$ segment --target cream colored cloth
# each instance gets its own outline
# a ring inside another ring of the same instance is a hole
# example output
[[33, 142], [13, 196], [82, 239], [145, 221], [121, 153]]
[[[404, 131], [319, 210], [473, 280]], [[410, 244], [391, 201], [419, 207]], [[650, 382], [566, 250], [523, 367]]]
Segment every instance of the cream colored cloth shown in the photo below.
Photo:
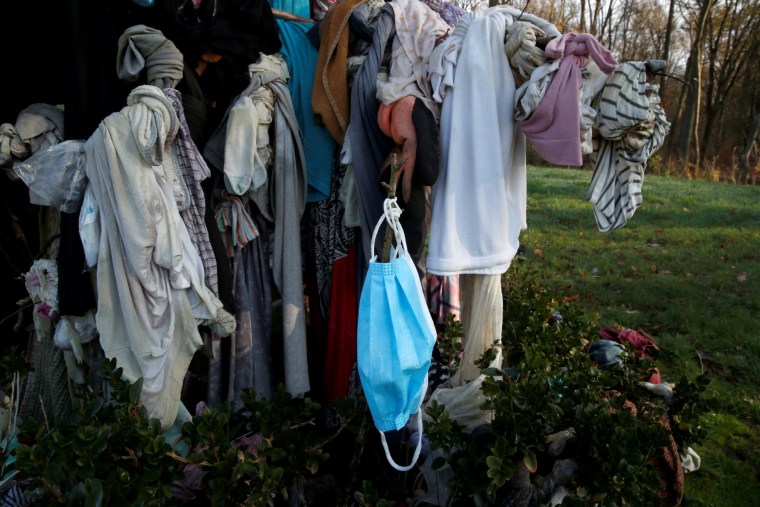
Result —
[[538, 40], [547, 38], [547, 34], [538, 27], [531, 23], [524, 21], [516, 21], [507, 27], [505, 46], [505, 51], [511, 67], [515, 75], [515, 81], [518, 86], [527, 80], [535, 69], [545, 63], [547, 58], [543, 50], [536, 45]]
[[[501, 275], [459, 275], [462, 304], [461, 320], [464, 331], [464, 353], [458, 370], [454, 372], [448, 384], [440, 386], [432, 393], [425, 406], [429, 405], [434, 401], [445, 406], [450, 417], [471, 430], [480, 425], [489, 423], [494, 415], [480, 407], [486, 400], [480, 388], [485, 377], [475, 363], [487, 349], [495, 345], [496, 341], [501, 339], [503, 319], [503, 301], [501, 287]], [[501, 368], [503, 355], [499, 346], [495, 357], [488, 366], [492, 368]]]
[[463, 42], [468, 30], [471, 21], [473, 18], [473, 13], [467, 13], [460, 18], [459, 22], [453, 31], [445, 40], [435, 47], [430, 56], [428, 66], [428, 78], [432, 88], [432, 96], [435, 101], [439, 103], [443, 103], [445, 96], [454, 87], [454, 73], [457, 61]]
[[176, 114], [161, 90], [144, 84], [133, 91], [125, 108], [106, 117], [85, 144], [86, 170], [99, 210], [101, 228], [97, 266], [97, 286], [98, 302], [96, 320], [101, 345], [107, 358], [116, 358], [125, 378], [131, 382], [143, 379], [141, 399], [150, 417], [158, 418], [164, 430], [173, 424], [181, 404], [180, 398], [183, 379], [194, 353], [203, 344], [197, 328], [203, 320], [217, 320], [223, 310], [221, 301], [204, 285], [203, 266], [181, 218], [161, 161], [168, 158], [177, 127]]
[[408, 95], [419, 97], [437, 118], [438, 107], [433, 100], [431, 86], [427, 76], [427, 66], [438, 38], [444, 36], [450, 29], [449, 25], [431, 8], [418, 0], [395, 0], [390, 3], [394, 11], [396, 35], [392, 39], [392, 63], [389, 70], [387, 80], [378, 80], [377, 89], [377, 97], [386, 107]]
[[249, 65], [251, 80], [249, 87], [242, 93], [230, 110], [227, 125], [224, 153], [224, 168], [225, 186], [230, 193], [237, 195], [244, 195], [250, 190], [256, 190], [267, 182], [267, 171], [272, 161], [272, 143], [270, 139], [269, 132], [273, 120], [275, 100], [274, 92], [266, 85], [275, 77], [288, 81], [289, 76], [288, 69], [281, 58], [263, 54], [256, 63]]

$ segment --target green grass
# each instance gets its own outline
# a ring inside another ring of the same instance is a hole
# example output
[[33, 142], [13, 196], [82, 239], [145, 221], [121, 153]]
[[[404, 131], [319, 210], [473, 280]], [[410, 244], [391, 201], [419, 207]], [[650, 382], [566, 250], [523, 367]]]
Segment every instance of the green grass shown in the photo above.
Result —
[[666, 381], [676, 381], [682, 374], [692, 378], [704, 370], [710, 378], [709, 393], [716, 401], [716, 412], [710, 417], [708, 438], [695, 450], [703, 457], [702, 469], [686, 477], [687, 505], [757, 505], [760, 488], [760, 434], [760, 230], [760, 187], [670, 178], [646, 175], [643, 190], [643, 204], [624, 228], [605, 234], [597, 230], [591, 204], [584, 199], [592, 174], [589, 170], [529, 167], [528, 178], [528, 228], [521, 237], [527, 259], [538, 267], [538, 282], [561, 297], [580, 301], [589, 312], [599, 314], [601, 326], [637, 329], [651, 336], [662, 349], [658, 364]]

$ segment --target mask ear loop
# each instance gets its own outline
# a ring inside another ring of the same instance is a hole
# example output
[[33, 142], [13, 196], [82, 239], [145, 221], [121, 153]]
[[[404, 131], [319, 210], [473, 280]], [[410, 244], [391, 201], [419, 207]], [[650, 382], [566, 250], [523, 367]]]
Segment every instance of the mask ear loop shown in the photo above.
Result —
[[[397, 203], [397, 198], [386, 198], [383, 205], [384, 209], [383, 215], [375, 226], [371, 239], [372, 253], [373, 253], [372, 260], [375, 261], [377, 257], [374, 251], [377, 236], [380, 227], [384, 221], [387, 221], [387, 226], [391, 228], [394, 232], [397, 245], [395, 252], [397, 258], [401, 255], [406, 255], [408, 251], [406, 243], [404, 231], [399, 222], [399, 219], [402, 212]], [[385, 435], [382, 431], [380, 432], [381, 442], [385, 452], [387, 460], [392, 467], [398, 471], [405, 472], [413, 468], [420, 456], [422, 445], [423, 426], [421, 400], [417, 412], [418, 439], [411, 463], [405, 466], [398, 465], [391, 456]], [[421, 391], [423, 395], [427, 392], [428, 378], [426, 374]]]
[[386, 198], [384, 202], [384, 209], [383, 214], [377, 223], [374, 229], [371, 237], [372, 261], [376, 261], [377, 257], [375, 250], [377, 235], [383, 222], [387, 222], [387, 226], [393, 229], [397, 244], [402, 250], [396, 249], [396, 258], [402, 253], [407, 253], [405, 237], [404, 233], [399, 221], [402, 211], [397, 204], [397, 198]]
[[[389, 464], [398, 471], [405, 472], [411, 469], [417, 462], [421, 452], [423, 436], [422, 405], [422, 398], [420, 401], [420, 405], [417, 410], [417, 424], [418, 428], [417, 432], [418, 436], [417, 443], [412, 459], [411, 463], [405, 466], [398, 465], [391, 456], [385, 435], [382, 431], [380, 432], [381, 442], [385, 452]], [[422, 396], [424, 397], [428, 388], [428, 376], [426, 373], [421, 390]]]
[[384, 433], [380, 432], [381, 441], [388, 461], [391, 466], [398, 471], [405, 472], [411, 469], [417, 462], [421, 452], [422, 444], [422, 433], [423, 429], [422, 416], [422, 410], [420, 407], [417, 411], [418, 433], [419, 438], [410, 464], [405, 466], [398, 465], [393, 459], [390, 454], [386, 438]]

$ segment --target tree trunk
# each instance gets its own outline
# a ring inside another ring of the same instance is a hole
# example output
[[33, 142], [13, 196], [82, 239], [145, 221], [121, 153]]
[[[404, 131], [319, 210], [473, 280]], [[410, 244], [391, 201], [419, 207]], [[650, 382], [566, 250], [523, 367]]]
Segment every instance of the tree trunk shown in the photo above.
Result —
[[[671, 40], [672, 36], [675, 5], [676, 0], [670, 0], [664, 44], [663, 58], [666, 62], [669, 61]], [[665, 92], [667, 80], [667, 76], [663, 74], [660, 79], [660, 88], [659, 93], [661, 97], [665, 97]], [[666, 71], [668, 68], [666, 65]]]
[[750, 158], [755, 147], [755, 143], [759, 133], [760, 133], [760, 110], [753, 111], [752, 125], [746, 139], [743, 149], [738, 158], [739, 172], [737, 180], [742, 183], [748, 183], [749, 179], [750, 169], [749, 164]]
[[760, 101], [758, 79], [760, 73], [757, 64], [757, 58], [760, 53], [760, 49], [755, 47], [752, 55], [748, 60], [756, 65], [749, 69], [744, 76], [744, 89], [749, 98], [748, 113], [749, 118], [747, 135], [740, 153], [738, 157], [738, 170], [737, 181], [744, 183], [749, 183], [749, 178], [751, 169], [750, 165], [753, 153], [756, 149], [756, 143], [757, 139], [760, 134]]
[[697, 118], [701, 97], [701, 73], [702, 45], [707, 17], [712, 6], [713, 0], [702, 0], [687, 65], [685, 79], [688, 85], [680, 123], [678, 153], [681, 159], [686, 162], [691, 161], [693, 148], [697, 148], [695, 139], [697, 124]]
[[583, 33], [583, 32], [587, 31], [585, 29], [585, 16], [586, 0], [580, 0], [580, 11], [579, 32]]

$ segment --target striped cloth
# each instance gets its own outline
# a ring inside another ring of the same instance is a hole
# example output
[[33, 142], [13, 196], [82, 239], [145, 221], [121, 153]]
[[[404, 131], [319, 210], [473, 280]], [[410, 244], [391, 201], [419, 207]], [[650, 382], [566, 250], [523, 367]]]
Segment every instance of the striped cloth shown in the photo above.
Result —
[[426, 296], [430, 312], [436, 324], [445, 324], [445, 319], [447, 314], [452, 314], [456, 320], [461, 320], [460, 292], [458, 275], [442, 275], [426, 274]]
[[217, 262], [211, 243], [205, 219], [206, 207], [205, 197], [201, 183], [211, 175], [209, 167], [192, 139], [185, 115], [180, 92], [172, 88], [164, 88], [164, 93], [171, 102], [177, 114], [179, 125], [176, 141], [172, 147], [172, 154], [176, 159], [176, 164], [183, 183], [188, 193], [187, 205], [184, 209], [180, 208], [180, 215], [188, 231], [192, 243], [199, 255], [203, 265], [206, 285], [215, 295], [219, 295]]
[[221, 193], [222, 200], [219, 204], [215, 212], [218, 229], [221, 233], [226, 248], [227, 254], [230, 259], [234, 258], [237, 251], [241, 249], [248, 243], [258, 237], [259, 233], [252, 219], [248, 213], [241, 197], [230, 194], [223, 190]]
[[585, 199], [592, 203], [598, 228], [602, 233], [622, 228], [642, 204], [642, 188], [647, 160], [661, 147], [670, 127], [660, 103], [659, 85], [646, 83], [646, 70], [643, 62], [625, 62], [608, 80], [599, 96], [598, 105], [598, 132], [602, 137], [594, 140], [594, 151], [590, 156], [594, 166], [594, 174]]
[[644, 62], [626, 62], [618, 67], [609, 77], [601, 93], [598, 106], [599, 116], [599, 132], [602, 137], [609, 140], [617, 140], [625, 137], [627, 130], [646, 121], [649, 114], [649, 105], [650, 101], [648, 97], [645, 66]]

